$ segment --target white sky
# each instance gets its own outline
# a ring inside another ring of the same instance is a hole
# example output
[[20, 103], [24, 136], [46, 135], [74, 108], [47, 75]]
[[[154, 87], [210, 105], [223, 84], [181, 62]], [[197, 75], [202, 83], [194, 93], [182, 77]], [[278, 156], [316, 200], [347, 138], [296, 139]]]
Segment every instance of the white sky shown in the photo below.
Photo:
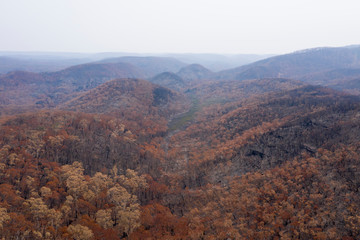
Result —
[[0, 0], [0, 51], [55, 51], [78, 52], [110, 52], [177, 53], [187, 52], [200, 53], [272, 53], [279, 54], [307, 48], [325, 46], [342, 46], [354, 44], [360, 44], [360, 0], [240, 0], [78, 0]]

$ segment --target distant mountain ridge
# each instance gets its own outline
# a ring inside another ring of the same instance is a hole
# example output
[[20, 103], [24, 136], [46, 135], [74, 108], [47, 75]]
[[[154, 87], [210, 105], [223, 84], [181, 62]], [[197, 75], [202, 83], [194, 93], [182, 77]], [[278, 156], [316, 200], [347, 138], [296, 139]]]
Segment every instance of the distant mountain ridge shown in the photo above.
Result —
[[152, 77], [160, 73], [165, 72], [176, 72], [181, 68], [185, 66], [186, 66], [186, 64], [174, 58], [166, 57], [148, 57], [128, 56], [124, 56], [126, 57], [111, 58], [105, 59], [99, 62], [104, 63], [118, 63], [120, 62], [132, 64], [133, 66], [137, 67], [142, 70], [147, 78]]
[[274, 54], [227, 54], [197, 53], [182, 53], [184, 54], [178, 53], [179, 54], [174, 53], [170, 54], [165, 54], [165, 56], [173, 57], [185, 63], [190, 64], [194, 64], [194, 63], [202, 65], [212, 71], [219, 71], [236, 67], [244, 65], [274, 56]]
[[47, 72], [58, 71], [74, 65], [87, 63], [92, 61], [91, 59], [81, 58], [56, 58], [51, 56], [42, 58], [24, 58], [16, 56], [0, 56], [0, 75], [1, 73], [5, 74], [14, 71], [23, 71], [36, 72], [38, 73], [43, 72]]
[[266, 59], [244, 66], [219, 72], [216, 77], [217, 79], [226, 80], [233, 80], [256, 79], [271, 77], [278, 77], [293, 78], [299, 80], [305, 79], [306, 75], [324, 71], [328, 71], [337, 68], [356, 68], [360, 67], [360, 47], [346, 48], [348, 47], [340, 47], [338, 48], [319, 48], [304, 50], [288, 54], [273, 57]]

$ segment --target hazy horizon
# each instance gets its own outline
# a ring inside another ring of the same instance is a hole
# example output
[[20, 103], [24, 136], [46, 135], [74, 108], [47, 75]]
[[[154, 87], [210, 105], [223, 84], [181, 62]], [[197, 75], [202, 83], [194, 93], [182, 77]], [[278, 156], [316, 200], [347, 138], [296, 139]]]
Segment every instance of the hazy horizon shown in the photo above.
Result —
[[72, 53], [113, 53], [168, 54], [194, 53], [199, 54], [282, 54], [317, 47], [336, 47], [360, 44], [360, 32], [356, 31], [360, 24], [359, 3], [353, 0], [337, 1], [295, 1], [277, 0], [273, 1], [257, 0], [246, 2], [231, 0], [217, 1], [213, 0], [207, 1], [201, 0], [195, 1], [185, 0], [180, 2], [160, 0], [146, 1], [142, 0], [126, 1], [104, 0], [106, 1], [84, 0], [71, 1], [67, 0], [57, 0], [51, 1], [39, 0], [0, 1], [0, 30], [3, 36], [0, 40], [0, 51]]

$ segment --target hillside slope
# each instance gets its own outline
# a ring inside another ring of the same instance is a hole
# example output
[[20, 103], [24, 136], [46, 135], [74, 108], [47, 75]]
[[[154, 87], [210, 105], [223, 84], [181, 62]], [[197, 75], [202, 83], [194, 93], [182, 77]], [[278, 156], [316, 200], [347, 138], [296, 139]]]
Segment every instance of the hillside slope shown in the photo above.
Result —
[[[288, 159], [298, 156], [303, 152], [313, 153], [319, 148], [329, 148], [338, 143], [349, 144], [360, 141], [357, 134], [359, 123], [358, 116], [360, 109], [359, 99], [355, 97], [346, 95], [327, 88], [310, 86], [300, 86], [292, 90], [266, 93], [262, 96], [258, 95], [228, 103], [215, 104], [204, 108], [197, 113], [194, 123], [185, 130], [174, 135], [169, 150], [169, 157], [174, 162], [175, 172], [181, 172], [179, 167], [185, 172], [179, 173], [184, 175], [187, 171], [191, 180], [185, 180], [185, 185], [190, 186], [194, 184], [203, 185], [209, 181], [215, 183], [222, 180], [226, 176], [241, 175], [248, 172], [263, 170], [278, 166]], [[224, 168], [215, 167], [220, 164]], [[175, 157], [179, 155], [183, 158]]]

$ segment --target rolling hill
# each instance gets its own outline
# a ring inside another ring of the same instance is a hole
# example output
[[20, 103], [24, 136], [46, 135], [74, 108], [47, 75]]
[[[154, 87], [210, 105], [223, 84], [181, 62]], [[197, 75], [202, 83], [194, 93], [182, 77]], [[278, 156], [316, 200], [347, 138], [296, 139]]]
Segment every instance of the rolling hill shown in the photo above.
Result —
[[121, 63], [96, 63], [84, 64], [70, 67], [61, 71], [50, 73], [44, 73], [45, 76], [53, 81], [57, 82], [57, 85], [68, 85], [75, 88], [75, 91], [82, 91], [90, 89], [95, 87], [109, 80], [116, 78], [126, 77], [133, 78], [143, 78], [144, 76], [143, 72], [138, 68], [128, 63]]
[[180, 69], [177, 73], [177, 75], [181, 77], [185, 81], [189, 83], [194, 84], [194, 82], [201, 80], [208, 80], [212, 78], [213, 74], [213, 72], [199, 64], [191, 64], [189, 65], [184, 67]]
[[170, 72], [163, 72], [149, 79], [150, 82], [178, 91], [180, 91], [186, 87], [187, 85], [183, 79], [181, 77], [174, 73]]
[[63, 104], [59, 108], [63, 110], [88, 113], [103, 114], [114, 116], [123, 121], [126, 126], [137, 134], [145, 136], [167, 131], [167, 119], [173, 115], [183, 111], [188, 108], [189, 102], [183, 95], [166, 88], [154, 84], [144, 80], [136, 79], [116, 79], [105, 83]]
[[183, 96], [166, 88], [156, 85], [144, 80], [136, 79], [116, 79], [107, 82], [65, 103], [61, 108], [63, 109], [91, 113], [113, 113], [117, 115], [124, 115], [126, 114], [121, 112], [126, 109], [146, 115], [152, 114], [162, 116], [171, 114], [173, 105], [177, 101], [184, 101]]
[[0, 102], [3, 107], [2, 114], [8, 114], [17, 113], [40, 108], [51, 108], [72, 98], [83, 92], [93, 88], [114, 78], [129, 77], [143, 77], [142, 71], [127, 63], [119, 63], [97, 64], [84, 64], [71, 67], [60, 71], [44, 73], [17, 72], [13, 72], [0, 76], [0, 89], [1, 93]]

